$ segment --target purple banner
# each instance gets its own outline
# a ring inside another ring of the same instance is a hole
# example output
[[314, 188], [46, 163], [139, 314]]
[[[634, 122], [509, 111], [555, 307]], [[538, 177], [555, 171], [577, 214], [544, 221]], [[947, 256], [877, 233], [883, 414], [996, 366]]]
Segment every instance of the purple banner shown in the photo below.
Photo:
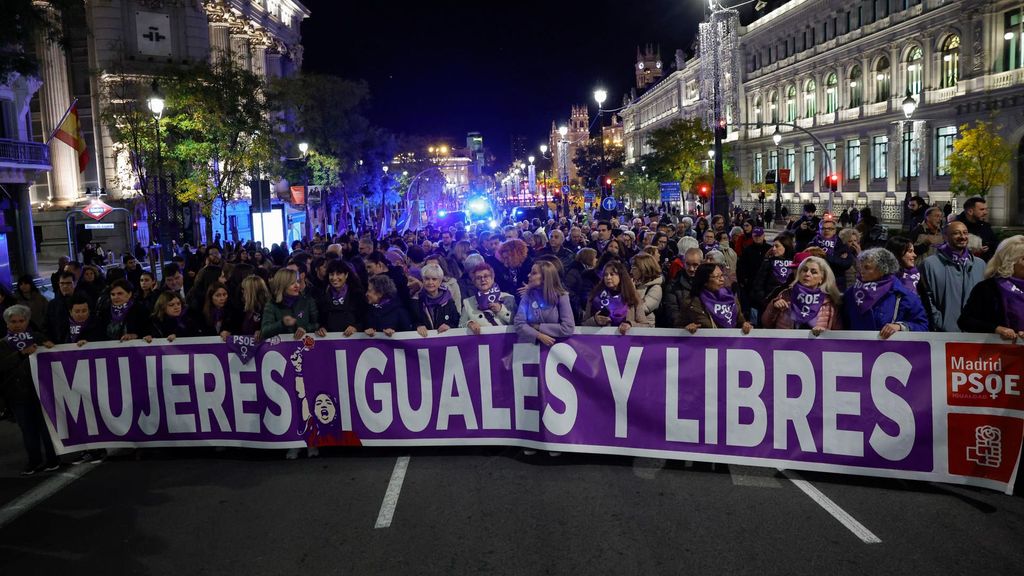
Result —
[[33, 356], [40, 399], [59, 453], [98, 447], [162, 445], [216, 445], [266, 447], [360, 445], [506, 444], [585, 452], [645, 455], [911, 477], [945, 472], [936, 427], [946, 414], [935, 414], [943, 391], [933, 394], [935, 383], [945, 381], [944, 366], [933, 366], [931, 341], [919, 340], [865, 341], [848, 332], [842, 337], [809, 339], [804, 332], [784, 331], [742, 337], [736, 330], [707, 331], [691, 337], [680, 331], [644, 330], [625, 336], [590, 329], [548, 347], [518, 342], [516, 334], [495, 329], [478, 337], [457, 329], [443, 336], [336, 337], [270, 341], [242, 353], [217, 339], [181, 339], [165, 344], [117, 343], [62, 346]]

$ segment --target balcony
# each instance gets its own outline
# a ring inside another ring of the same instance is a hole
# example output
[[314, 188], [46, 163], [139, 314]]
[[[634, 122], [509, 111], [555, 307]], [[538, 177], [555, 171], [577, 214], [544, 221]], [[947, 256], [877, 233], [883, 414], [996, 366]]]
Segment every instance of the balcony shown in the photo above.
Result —
[[809, 128], [813, 127], [814, 123], [814, 117], [808, 118], [801, 118], [797, 119], [796, 123], [799, 127], [804, 128]]
[[929, 104], [937, 104], [949, 101], [957, 95], [957, 86], [950, 87], [936, 90], [930, 90], [925, 93], [925, 101]]
[[884, 101], [871, 104], [866, 104], [864, 107], [864, 116], [870, 116], [884, 114], [888, 111], [889, 105], [889, 101]]
[[1017, 69], [987, 76], [986, 88], [990, 90], [1005, 88], [1024, 83], [1024, 69]]
[[0, 168], [31, 170], [51, 170], [48, 147], [41, 143], [4, 139], [0, 139]]
[[844, 109], [839, 111], [839, 121], [844, 122], [853, 120], [858, 119], [861, 115], [861, 109], [858, 105], [858, 107]]
[[817, 125], [821, 126], [833, 124], [835, 122], [836, 114], [834, 113], [826, 113], [817, 115], [816, 120]]

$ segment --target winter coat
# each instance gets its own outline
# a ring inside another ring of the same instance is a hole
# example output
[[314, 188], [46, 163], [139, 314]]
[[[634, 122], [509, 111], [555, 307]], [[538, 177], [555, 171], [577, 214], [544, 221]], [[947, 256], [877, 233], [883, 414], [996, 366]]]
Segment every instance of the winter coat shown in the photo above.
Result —
[[755, 307], [763, 310], [772, 294], [782, 285], [776, 278], [773, 270], [779, 261], [791, 261], [794, 255], [788, 253], [781, 258], [771, 257], [766, 258], [760, 266], [754, 279], [753, 284], [750, 288], [751, 305]]
[[[653, 321], [648, 321], [648, 313], [642, 301], [638, 306], [627, 306], [627, 314], [623, 321], [628, 323], [635, 327], [654, 327]], [[584, 314], [583, 326], [599, 326], [595, 319], [594, 311], [590, 310], [590, 306], [588, 303], [587, 310]]]
[[905, 288], [899, 280], [895, 279], [891, 290], [875, 304], [873, 308], [862, 314], [857, 307], [854, 295], [855, 286], [849, 288], [843, 296], [843, 323], [847, 330], [857, 330], [878, 331], [888, 323], [901, 323], [910, 331], [928, 331], [929, 327], [927, 315], [921, 301], [917, 295]]
[[642, 299], [643, 306], [646, 310], [646, 325], [652, 327], [656, 325], [656, 312], [660, 308], [663, 297], [663, 286], [664, 278], [660, 276], [636, 288]]
[[356, 292], [350, 289], [341, 305], [335, 303], [330, 293], [330, 288], [327, 288], [317, 299], [320, 324], [329, 332], [343, 332], [351, 325], [358, 330], [363, 329], [365, 322], [365, 311], [366, 305], [365, 295], [361, 292]]
[[379, 331], [390, 329], [400, 332], [414, 330], [414, 326], [407, 309], [398, 298], [394, 298], [383, 304], [380, 308], [370, 305], [367, 311], [366, 327]]
[[18, 288], [15, 292], [13, 300], [18, 304], [26, 306], [30, 309], [30, 325], [33, 330], [45, 331], [46, 321], [46, 313], [49, 301], [40, 292], [33, 290], [26, 298]]
[[[785, 288], [768, 304], [762, 313], [761, 320], [763, 328], [776, 329], [786, 329], [803, 328], [795, 325], [788, 306], [792, 297], [792, 288]], [[840, 310], [829, 298], [825, 297], [815, 323], [811, 328], [820, 328], [830, 330], [842, 329], [842, 322]], [[779, 310], [774, 307], [775, 301], [782, 301], [787, 304], [787, 308]]]
[[661, 304], [656, 312], [656, 327], [677, 328], [683, 326], [680, 322], [681, 313], [683, 309], [685, 299], [690, 292], [692, 279], [684, 270], [666, 285], [663, 285], [663, 295]]
[[[295, 333], [300, 326], [307, 332], [314, 332], [320, 328], [318, 311], [315, 301], [304, 294], [300, 294], [291, 309], [287, 307], [282, 303], [268, 302], [263, 311], [260, 335], [265, 339], [277, 335]], [[284, 325], [283, 320], [285, 316], [292, 316], [297, 322], [290, 327]]]
[[[699, 296], [695, 296], [688, 293], [683, 300], [683, 305], [680, 315], [680, 322], [679, 326], [684, 327], [692, 323], [698, 324], [700, 328], [719, 328], [715, 324], [711, 316], [706, 310], [702, 301]], [[735, 328], [741, 328], [747, 321], [740, 306], [738, 298], [735, 298], [736, 310], [736, 319]]]
[[[10, 346], [5, 336], [0, 342], [0, 374], [4, 374], [0, 381], [0, 394], [9, 404], [37, 401], [31, 373], [29, 355], [25, 355]], [[43, 343], [48, 338], [40, 332], [33, 330], [32, 335], [35, 344], [41, 348]]]
[[[470, 321], [474, 321], [484, 327], [493, 325], [479, 308], [477, 302], [476, 295], [463, 299], [462, 308], [459, 324], [460, 327], [467, 327]], [[499, 296], [499, 300], [502, 306], [497, 313], [491, 313], [498, 326], [507, 326], [512, 324], [515, 307], [515, 299], [512, 295], [502, 292]]]
[[520, 341], [527, 342], [535, 341], [537, 334], [542, 333], [555, 338], [562, 338], [570, 336], [575, 328], [575, 321], [568, 294], [562, 294], [559, 298], [556, 305], [542, 305], [536, 300], [535, 291], [530, 290], [526, 293], [519, 303], [514, 320], [514, 324]]
[[1024, 330], [1024, 326], [1009, 326], [1007, 322], [1006, 313], [1001, 292], [997, 284], [1000, 279], [995, 277], [986, 279], [975, 285], [958, 320], [958, 325], [963, 332], [993, 334], [998, 326], [1008, 327], [1018, 331]]
[[414, 321], [417, 327], [424, 326], [429, 330], [436, 330], [442, 325], [446, 325], [450, 328], [455, 328], [459, 326], [460, 314], [455, 304], [455, 296], [453, 295], [444, 305], [440, 306], [428, 307], [420, 298], [420, 294], [416, 295], [413, 300], [417, 315]]
[[120, 340], [125, 334], [134, 334], [140, 338], [151, 334], [151, 326], [150, 317], [144, 305], [139, 302], [135, 302], [122, 323], [113, 323], [110, 305], [97, 306], [95, 317], [97, 322], [103, 329], [103, 336], [100, 340], [109, 341]]
[[162, 319], [157, 318], [156, 316], [152, 317], [152, 336], [155, 338], [166, 338], [172, 335], [176, 338], [191, 337], [200, 335], [200, 331], [196, 325], [195, 317], [191, 314], [185, 313], [184, 318], [184, 326], [178, 324], [177, 319], [167, 316]]
[[597, 283], [598, 279], [597, 272], [593, 269], [587, 269], [579, 262], [574, 262], [566, 272], [565, 283], [565, 287], [569, 294], [571, 306], [575, 312], [577, 321], [582, 319], [582, 312], [586, 305], [586, 302], [593, 287]]
[[932, 326], [936, 331], [951, 332], [959, 332], [958, 320], [975, 285], [984, 280], [985, 262], [974, 256], [966, 267], [957, 266], [945, 253], [937, 252], [924, 260], [921, 269], [922, 282], [926, 283]]

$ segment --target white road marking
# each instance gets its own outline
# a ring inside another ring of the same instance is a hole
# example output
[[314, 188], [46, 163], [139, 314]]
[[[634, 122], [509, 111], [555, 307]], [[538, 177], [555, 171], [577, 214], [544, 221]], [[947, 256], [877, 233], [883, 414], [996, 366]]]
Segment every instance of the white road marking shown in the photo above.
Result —
[[801, 479], [796, 472], [780, 469], [787, 478], [813, 500], [866, 544], [882, 543], [879, 538], [824, 494], [806, 480]]
[[402, 456], [397, 459], [388, 487], [383, 500], [375, 526], [375, 528], [388, 528], [391, 524], [393, 516], [395, 511], [410, 459], [410, 456]]
[[729, 464], [729, 469], [732, 483], [737, 486], [777, 489], [783, 487], [778, 479], [774, 478], [774, 472], [772, 469], [757, 467]]
[[667, 460], [658, 458], [648, 458], [636, 457], [633, 461], [633, 474], [642, 479], [649, 480], [653, 480], [659, 471], [664, 468]]
[[100, 464], [85, 463], [54, 474], [31, 490], [15, 499], [0, 509], [0, 529], [5, 526], [86, 474]]

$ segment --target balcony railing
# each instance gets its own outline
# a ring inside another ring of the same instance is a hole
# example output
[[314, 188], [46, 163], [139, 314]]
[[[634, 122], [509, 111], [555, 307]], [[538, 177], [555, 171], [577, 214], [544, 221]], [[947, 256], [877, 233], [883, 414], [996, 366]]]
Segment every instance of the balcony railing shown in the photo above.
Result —
[[0, 166], [11, 168], [34, 169], [40, 169], [47, 170], [51, 168], [48, 147], [41, 143], [4, 139], [0, 139]]
[[864, 107], [864, 116], [870, 116], [882, 114], [888, 112], [888, 108], [889, 102], [887, 101], [877, 102], [878, 103], [866, 104]]
[[798, 118], [796, 122], [797, 125], [803, 128], [809, 128], [814, 126], [814, 120], [813, 116], [808, 118]]
[[859, 106], [852, 108], [844, 109], [839, 111], [839, 121], [842, 122], [856, 119], [860, 117], [861, 110]]

